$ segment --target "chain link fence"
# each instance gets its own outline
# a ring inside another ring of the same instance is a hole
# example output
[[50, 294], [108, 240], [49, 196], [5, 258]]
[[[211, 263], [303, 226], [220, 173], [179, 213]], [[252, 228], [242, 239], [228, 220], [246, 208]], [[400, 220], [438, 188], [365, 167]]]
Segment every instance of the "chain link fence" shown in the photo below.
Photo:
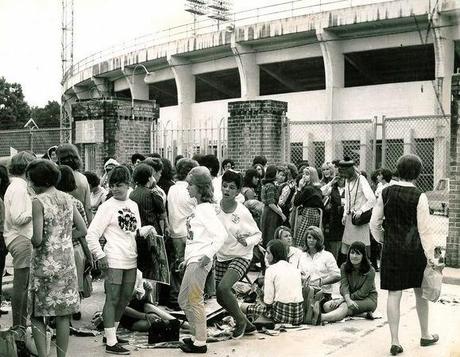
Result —
[[10, 130], [0, 131], [0, 157], [5, 157], [10, 156], [16, 152], [27, 150], [33, 151], [38, 157], [46, 153], [48, 148], [55, 145], [60, 145], [62, 134], [70, 134], [71, 129], [51, 128], [46, 129], [31, 129]]

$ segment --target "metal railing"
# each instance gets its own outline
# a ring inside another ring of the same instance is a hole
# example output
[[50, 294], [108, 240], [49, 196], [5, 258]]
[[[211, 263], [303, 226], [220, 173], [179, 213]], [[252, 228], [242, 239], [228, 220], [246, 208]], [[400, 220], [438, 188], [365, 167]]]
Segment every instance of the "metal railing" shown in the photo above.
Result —
[[73, 65], [64, 76], [63, 81], [65, 81], [72, 75], [103, 61], [111, 58], [156, 45], [165, 44], [169, 42], [194, 36], [210, 33], [228, 26], [242, 26], [264, 21], [270, 21], [290, 17], [305, 15], [343, 8], [380, 2], [385, 2], [389, 0], [295, 0], [283, 2], [278, 4], [265, 6], [233, 13], [230, 20], [225, 22], [218, 22], [208, 18], [158, 31], [134, 38], [95, 53], [80, 60]]

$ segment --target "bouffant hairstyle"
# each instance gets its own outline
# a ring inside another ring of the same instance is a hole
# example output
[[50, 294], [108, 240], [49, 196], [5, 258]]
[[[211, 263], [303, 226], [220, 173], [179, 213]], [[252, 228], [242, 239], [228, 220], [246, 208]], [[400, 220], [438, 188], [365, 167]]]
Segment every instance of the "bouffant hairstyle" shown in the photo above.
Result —
[[310, 234], [316, 241], [316, 242], [315, 248], [318, 253], [324, 249], [324, 236], [322, 231], [319, 227], [313, 226], [309, 226], [306, 231], [305, 233], [305, 237], [306, 237]]
[[53, 162], [49, 160], [43, 159], [38, 159], [33, 161], [27, 166], [26, 173], [27, 178], [37, 187], [48, 187], [56, 186], [60, 178], [60, 171], [57, 165]]
[[223, 173], [222, 178], [222, 182], [228, 182], [226, 183], [234, 182], [237, 187], [237, 189], [241, 189], [243, 180], [241, 174], [231, 169], [228, 170]]
[[274, 233], [274, 239], [281, 239], [281, 234], [285, 231], [289, 232], [292, 236], [292, 231], [289, 227], [281, 225], [282, 226], [277, 227]]
[[282, 241], [277, 239], [272, 239], [274, 240], [269, 241], [267, 245], [267, 250], [269, 250], [273, 257], [272, 265], [282, 260], [287, 261], [288, 251], [289, 248], [287, 247], [286, 243]]
[[154, 172], [158, 172], [163, 170], [163, 163], [161, 159], [159, 158], [149, 157], [143, 161], [143, 163], [148, 165], [156, 171]]
[[31, 153], [24, 151], [22, 151], [13, 156], [10, 163], [9, 168], [10, 175], [19, 176], [23, 175], [26, 171], [28, 164], [36, 159]]
[[86, 171], [82, 174], [84, 174], [90, 186], [91, 189], [100, 185], [100, 179], [98, 175], [96, 173], [88, 171]]
[[130, 181], [130, 173], [127, 167], [126, 167], [122, 165], [114, 167], [110, 172], [109, 175], [109, 186], [114, 186], [112, 185], [124, 183], [129, 185]]
[[411, 181], [417, 179], [421, 172], [422, 168], [422, 162], [419, 156], [411, 154], [401, 156], [398, 160], [396, 165], [399, 176], [401, 180]]
[[254, 168], [248, 168], [250, 169], [246, 170], [243, 182], [243, 187], [251, 187], [253, 188], [257, 185], [254, 185], [253, 180], [254, 176], [255, 177], [259, 178], [259, 175], [256, 169]]
[[81, 158], [75, 145], [66, 143], [68, 144], [63, 144], [59, 145], [56, 151], [56, 154], [58, 158], [58, 163], [61, 165], [66, 165], [70, 167], [74, 170], [78, 170], [82, 164]]
[[232, 169], [233, 168], [235, 167], [235, 163], [234, 160], [227, 158], [222, 161], [222, 169], [228, 164], [230, 163]]
[[265, 156], [261, 155], [262, 156], [256, 156], [254, 157], [252, 165], [255, 166], [257, 164], [261, 164], [259, 165], [265, 166], [267, 164], [267, 160]]
[[349, 249], [347, 253], [347, 259], [344, 265], [345, 272], [351, 274], [353, 270], [353, 265], [351, 262], [350, 257], [350, 253], [353, 251], [358, 252], [363, 257], [360, 266], [359, 271], [363, 274], [365, 274], [370, 271], [371, 267], [371, 264], [368, 258], [366, 250], [366, 247], [364, 243], [357, 241], [356, 241], [351, 244]]
[[198, 162], [192, 159], [186, 158], [182, 158], [177, 162], [176, 167], [176, 176], [177, 180], [181, 181], [185, 180], [188, 174], [193, 168], [198, 166]]
[[139, 153], [136, 153], [131, 156], [131, 163], [134, 165], [137, 161], [138, 160], [142, 161], [145, 160], [145, 156]]
[[214, 203], [214, 191], [212, 183], [212, 178], [208, 168], [204, 166], [198, 166], [193, 168], [192, 168], [187, 176], [187, 182], [192, 185], [192, 184], [196, 186], [201, 196], [201, 201], [204, 202]]
[[149, 165], [145, 163], [141, 163], [135, 167], [133, 174], [133, 180], [136, 184], [144, 186], [148, 182], [150, 178], [153, 174], [153, 168]]
[[59, 166], [60, 174], [60, 179], [56, 186], [57, 189], [64, 192], [71, 192], [75, 190], [77, 186], [73, 172], [73, 171], [69, 166], [65, 165], [61, 165]]

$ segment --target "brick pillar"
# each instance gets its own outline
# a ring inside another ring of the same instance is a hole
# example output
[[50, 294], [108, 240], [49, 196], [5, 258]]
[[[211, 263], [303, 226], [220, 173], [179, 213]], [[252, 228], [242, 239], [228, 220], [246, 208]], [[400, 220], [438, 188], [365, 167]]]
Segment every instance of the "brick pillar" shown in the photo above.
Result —
[[[86, 101], [78, 102], [72, 105], [73, 129], [73, 138], [82, 156], [84, 162], [85, 145], [93, 145], [96, 149], [96, 166], [95, 170], [100, 174], [103, 170], [103, 158], [108, 157], [114, 158], [121, 163], [130, 163], [131, 154], [137, 152], [144, 154], [150, 153], [150, 131], [152, 122], [159, 118], [159, 108], [155, 101], [139, 100], [135, 100], [133, 110], [131, 107], [131, 100], [121, 99], [110, 100], [106, 99], [97, 99]], [[83, 140], [79, 140], [76, 130], [76, 123], [80, 121], [90, 121], [93, 120], [103, 120], [103, 140], [98, 139], [95, 141]]]
[[246, 169], [251, 166], [254, 156], [259, 155], [265, 155], [269, 164], [281, 163], [282, 159], [282, 120], [287, 111], [287, 102], [271, 100], [255, 100], [253, 101], [240, 101], [228, 103], [228, 110], [230, 114], [228, 121], [228, 158], [234, 159], [237, 169]]
[[452, 94], [453, 98], [451, 114], [451, 134], [450, 157], [450, 168], [449, 215], [449, 228], [447, 240], [446, 255], [446, 262], [448, 266], [455, 267], [460, 267], [460, 118], [459, 114], [460, 106], [460, 76], [453, 75], [452, 78]]

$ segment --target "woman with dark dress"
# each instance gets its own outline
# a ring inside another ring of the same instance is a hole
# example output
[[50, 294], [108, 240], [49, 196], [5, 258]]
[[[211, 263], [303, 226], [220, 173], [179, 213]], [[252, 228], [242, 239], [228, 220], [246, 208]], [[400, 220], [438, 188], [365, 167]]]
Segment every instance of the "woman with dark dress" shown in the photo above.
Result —
[[414, 184], [422, 169], [422, 163], [420, 157], [413, 155], [404, 155], [397, 161], [397, 170], [401, 180], [391, 186], [386, 187], [378, 199], [373, 211], [370, 226], [371, 231], [375, 239], [383, 244], [381, 266], [381, 289], [388, 290], [387, 312], [391, 336], [391, 345], [390, 354], [395, 355], [403, 352], [399, 339], [400, 302], [403, 290], [413, 288], [416, 298], [416, 308], [421, 331], [420, 346], [427, 346], [435, 343], [440, 339], [438, 335], [429, 333], [429, 302], [422, 297], [422, 291], [421, 287], [424, 271], [427, 264], [433, 264], [434, 254], [433, 243], [434, 233], [430, 224], [430, 217], [427, 197]]
[[269, 241], [273, 239], [276, 228], [279, 227], [286, 218], [281, 209], [277, 204], [278, 202], [278, 193], [275, 184], [277, 169], [276, 165], [268, 165], [265, 175], [265, 179], [262, 180], [262, 185], [261, 200], [264, 205], [264, 207], [261, 219], [261, 227], [263, 244], [265, 248]]

